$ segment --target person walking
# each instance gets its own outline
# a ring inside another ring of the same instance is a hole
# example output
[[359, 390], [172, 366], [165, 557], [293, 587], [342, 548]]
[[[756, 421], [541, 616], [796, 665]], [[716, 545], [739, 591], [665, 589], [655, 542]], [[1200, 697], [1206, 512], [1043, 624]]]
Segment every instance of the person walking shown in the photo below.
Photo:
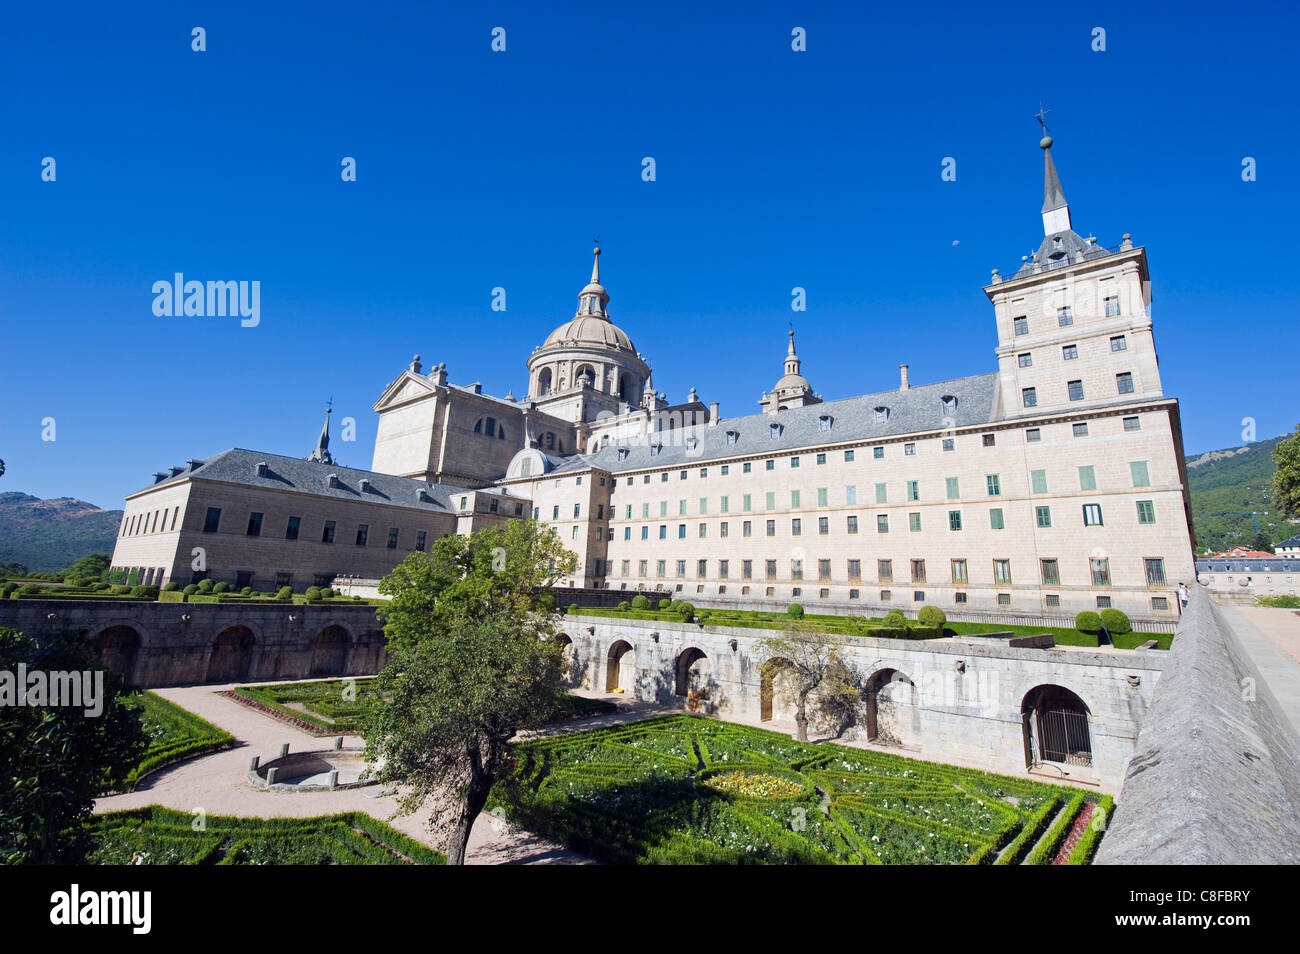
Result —
[[1185, 582], [1180, 582], [1178, 586], [1178, 594], [1180, 603], [1183, 610], [1187, 607], [1189, 599], [1189, 591]]

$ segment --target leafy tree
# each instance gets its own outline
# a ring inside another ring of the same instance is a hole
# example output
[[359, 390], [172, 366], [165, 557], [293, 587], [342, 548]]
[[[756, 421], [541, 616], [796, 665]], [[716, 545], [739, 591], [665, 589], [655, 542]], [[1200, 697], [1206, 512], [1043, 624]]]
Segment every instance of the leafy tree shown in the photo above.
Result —
[[0, 578], [15, 578], [19, 579], [27, 577], [29, 569], [26, 565], [16, 562], [2, 562], [0, 565]]
[[758, 641], [758, 646], [770, 659], [765, 665], [768, 675], [775, 676], [779, 671], [788, 674], [790, 688], [794, 696], [797, 739], [806, 742], [810, 700], [814, 693], [827, 703], [836, 698], [842, 704], [842, 692], [852, 684], [854, 676], [851, 664], [846, 661], [843, 654], [844, 640], [836, 634], [819, 631], [813, 626], [792, 621], [791, 626], [780, 634], [764, 637]]
[[1279, 442], [1273, 449], [1272, 456], [1276, 464], [1276, 469], [1273, 479], [1273, 501], [1275, 508], [1280, 510], [1288, 517], [1300, 516], [1300, 424], [1288, 439]]
[[[0, 863], [76, 863], [82, 860], [87, 844], [83, 826], [99, 793], [121, 784], [143, 756], [147, 745], [137, 709], [125, 705], [126, 686], [118, 673], [104, 672], [102, 713], [88, 717], [84, 707], [0, 705], [0, 840]], [[85, 633], [60, 633], [35, 639], [11, 630], [0, 629], [0, 672], [17, 673], [18, 664], [25, 663], [29, 672], [102, 670], [96, 646]]]
[[80, 579], [91, 578], [98, 580], [109, 567], [111, 558], [105, 553], [93, 553], [81, 558], [55, 575]]
[[494, 784], [512, 772], [511, 739], [521, 731], [540, 727], [559, 710], [564, 659], [557, 639], [560, 617], [540, 599], [557, 578], [574, 572], [577, 561], [554, 532], [533, 521], [514, 520], [469, 535], [441, 538], [428, 553], [412, 553], [379, 584], [380, 592], [390, 597], [385, 628], [393, 661], [376, 677], [376, 696], [381, 700], [366, 717], [367, 760], [379, 765], [377, 778], [404, 786], [398, 811], [413, 812], [431, 797], [435, 801], [434, 826], [446, 824], [448, 864], [463, 864], [470, 832]]

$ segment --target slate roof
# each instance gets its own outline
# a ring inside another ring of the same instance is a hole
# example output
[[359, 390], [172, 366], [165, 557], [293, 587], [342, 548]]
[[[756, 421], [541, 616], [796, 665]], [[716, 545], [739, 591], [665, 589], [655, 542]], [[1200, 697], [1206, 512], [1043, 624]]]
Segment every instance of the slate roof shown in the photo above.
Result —
[[1300, 534], [1298, 534], [1280, 542], [1274, 545], [1275, 550], [1278, 548], [1287, 548], [1300, 547]]
[[[141, 490], [152, 490], [191, 478], [375, 504], [449, 513], [454, 513], [450, 498], [455, 494], [471, 492], [464, 488], [440, 484], [427, 484], [423, 481], [296, 458], [292, 458], [239, 448], [231, 448], [199, 462], [194, 469], [187, 468]], [[267, 476], [258, 476], [257, 464], [263, 462], [269, 466]], [[329, 475], [338, 476], [339, 486], [330, 487]], [[419, 495], [421, 489], [434, 499], [421, 501]], [[362, 478], [370, 482], [364, 493], [360, 485]]]
[[[919, 432], [978, 425], [993, 422], [997, 390], [997, 373], [992, 373], [837, 400], [771, 414], [762, 413], [720, 420], [715, 426], [699, 425], [663, 432], [661, 450], [652, 455], [650, 438], [640, 443], [612, 443], [583, 458], [587, 465], [614, 472], [698, 464], [717, 459], [775, 454], [798, 449], [851, 442], [865, 442]], [[957, 408], [949, 415], [940, 400], [949, 395], [957, 399]], [[877, 423], [875, 410], [879, 406], [889, 407], [888, 420]], [[831, 416], [831, 430], [821, 431], [820, 418]], [[773, 438], [770, 428], [774, 424], [780, 425], [780, 433]], [[728, 431], [738, 434], [734, 444], [728, 443]], [[698, 442], [693, 449], [686, 445], [692, 436]], [[619, 449], [627, 449], [626, 458], [619, 460]]]
[[1195, 559], [1195, 567], [1197, 571], [1229, 572], [1274, 572], [1285, 573], [1300, 572], [1300, 558], [1274, 556], [1270, 558], [1223, 558]]

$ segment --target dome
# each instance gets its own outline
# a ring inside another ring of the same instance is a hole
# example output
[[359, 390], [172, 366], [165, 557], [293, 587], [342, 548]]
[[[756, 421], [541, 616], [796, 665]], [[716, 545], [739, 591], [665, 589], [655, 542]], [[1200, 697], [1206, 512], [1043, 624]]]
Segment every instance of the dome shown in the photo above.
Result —
[[811, 390], [811, 386], [807, 379], [800, 374], [787, 373], [776, 382], [773, 391], [782, 391], [791, 389], [806, 390]]
[[584, 315], [575, 318], [556, 328], [548, 337], [542, 347], [546, 349], [555, 346], [586, 346], [624, 350], [635, 354], [636, 350], [631, 340], [626, 333], [605, 318], [591, 315]]

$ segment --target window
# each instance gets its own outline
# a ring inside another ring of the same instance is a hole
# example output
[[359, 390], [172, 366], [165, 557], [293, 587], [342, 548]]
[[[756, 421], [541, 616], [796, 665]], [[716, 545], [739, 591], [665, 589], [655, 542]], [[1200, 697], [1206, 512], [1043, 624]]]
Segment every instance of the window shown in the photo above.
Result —
[[[725, 513], [729, 512], [729, 496], [722, 496], [720, 499], [720, 512]], [[701, 512], [704, 512], [702, 508]]]
[[729, 532], [729, 522], [725, 521], [720, 523], [720, 536], [724, 538], [728, 536]]
[[818, 559], [818, 579], [823, 581], [831, 579], [831, 561], [828, 559]]
[[742, 535], [745, 537], [750, 537], [752, 533], [752, 525], [751, 521], [747, 520], [742, 523]]
[[906, 456], [911, 456], [915, 454], [915, 450], [916, 446], [914, 443], [904, 443], [904, 452]]
[[827, 488], [817, 488], [817, 505], [820, 507], [826, 507], [828, 504], [828, 492]]
[[752, 495], [746, 493], [742, 498], [742, 510], [747, 512], [752, 509]]
[[956, 397], [951, 395], [944, 395], [941, 399], [942, 408], [944, 413], [948, 415], [955, 413], [958, 402]]
[[773, 471], [775, 465], [774, 460], [769, 459], [764, 462], [766, 471]]
[[1166, 579], [1163, 558], [1145, 558], [1144, 563], [1147, 585], [1161, 585], [1166, 583]]
[[1083, 520], [1085, 526], [1099, 526], [1103, 524], [1101, 508], [1099, 504], [1083, 504]]
[[623, 539], [628, 542], [631, 538], [631, 527], [624, 527], [624, 535]]
[[991, 475], [986, 475], [986, 482], [987, 492], [989, 496], [1000, 496], [1000, 477], [996, 474]]
[[791, 509], [798, 509], [800, 506], [800, 491], [794, 489], [791, 493]]
[[1068, 396], [1070, 401], [1080, 401], [1084, 399], [1083, 385], [1081, 380], [1068, 381]]
[[964, 584], [968, 582], [967, 560], [963, 559], [952, 559], [951, 564], [952, 582], [955, 584]]
[[707, 559], [701, 559], [697, 561], [697, 578], [703, 578], [707, 576]]
[[1047, 486], [1045, 474], [1045, 470], [1033, 470], [1031, 473], [1031, 485], [1033, 493], [1047, 493]]
[[[559, 518], [559, 504], [553, 506], [553, 521], [557, 521]], [[466, 504], [466, 499], [462, 497], [461, 500], [461, 509], [464, 509]], [[631, 509], [629, 504], [628, 511], [628, 517], [631, 517]]]
[[1096, 490], [1095, 471], [1093, 465], [1087, 465], [1078, 467], [1080, 490], [1084, 491]]
[[847, 518], [847, 532], [850, 534], [858, 534], [858, 518], [854, 515], [849, 515]]
[[989, 510], [990, 516], [990, 523], [991, 529], [997, 530], [1001, 530], [1005, 528], [1004, 522], [1003, 511], [1001, 508], [994, 508]]
[[1058, 307], [1057, 311], [1058, 315], [1058, 326], [1069, 326], [1073, 324], [1072, 308], [1068, 307]]
[[861, 577], [861, 561], [858, 559], [849, 559], [847, 562], [847, 575], [850, 580], [859, 580]]
[[800, 559], [791, 559], [791, 580], [802, 580], [803, 576], [803, 561]]
[[884, 514], [878, 514], [877, 519], [878, 533], [888, 533], [888, 515]]
[[853, 450], [846, 450], [844, 453], [844, 462], [853, 462], [855, 458]]
[[247, 536], [254, 537], [260, 536], [263, 517], [263, 513], [257, 512], [251, 512], [249, 518], [246, 533]]
[[396, 549], [398, 545], [399, 532], [399, 528], [389, 528], [386, 544], [386, 548], [391, 549]]
[[766, 520], [766, 535], [770, 537], [775, 536], [775, 520]]
[[887, 407], [879, 406], [874, 409], [876, 423], [883, 423], [887, 422], [889, 414], [889, 410]]
[[878, 560], [878, 581], [883, 583], [888, 582], [892, 582], [892, 560]]
[[684, 578], [686, 574], [686, 560], [678, 560], [676, 563], [676, 576], [679, 578]]
[[368, 538], [368, 525], [361, 524], [363, 525], [358, 525], [355, 541], [355, 545], [360, 546], [365, 546]]
[[667, 529], [666, 525], [661, 524], [658, 528], [658, 535], [659, 539], [666, 539], [666, 533]]
[[1122, 335], [1110, 337], [1110, 348], [1112, 352], [1117, 352], [1127, 350], [1126, 336]]
[[678, 524], [678, 539], [686, 539], [686, 524]]
[[707, 478], [707, 472], [708, 474], [707, 468], [701, 468], [698, 475], [702, 478]]
[[1049, 506], [1036, 506], [1035, 511], [1037, 528], [1049, 528], [1052, 526], [1051, 519], [1051, 512]]
[[949, 477], [945, 479], [946, 487], [946, 493], [947, 499], [958, 499], [960, 495], [959, 492], [959, 478], [955, 477]]
[[962, 528], [962, 520], [960, 511], [949, 511], [948, 513], [950, 529], [952, 531], [960, 531]]
[[725, 476], [729, 475], [729, 465], [721, 465], [721, 475]]
[[892, 591], [888, 590], [880, 590], [880, 602], [887, 602], [891, 601], [892, 597]]
[[907, 501], [919, 501], [919, 481], [907, 481], [906, 485]]
[[1136, 416], [1123, 417], [1123, 429], [1126, 431], [1135, 431], [1140, 430], [1140, 419]]
[[853, 506], [857, 504], [856, 485], [849, 485], [845, 487], [845, 504], [849, 506]]
[[426, 546], [427, 532], [425, 531], [417, 531], [415, 549], [417, 551], [424, 551]]
[[954, 599], [956, 603], [960, 604], [964, 604], [968, 602], [967, 598], [967, 594], [964, 592], [958, 592], [954, 594]]
[[1011, 595], [1008, 593], [997, 593], [997, 606], [1011, 606]]
[[[684, 499], [679, 499], [678, 515], [686, 515], [687, 511], [687, 501]], [[630, 512], [628, 513], [629, 517], [630, 517]]]
[[793, 470], [800, 466], [800, 458], [796, 456], [790, 458], [790, 466]]
[[873, 459], [884, 459], [884, 446], [877, 446], [873, 448]]
[[919, 532], [921, 529], [921, 514], [918, 512], [912, 512], [908, 514], [909, 520], [909, 532]]
[[1103, 299], [1104, 308], [1106, 317], [1112, 317], [1120, 315], [1119, 301], [1118, 296], [1108, 296]]
[[335, 521], [326, 521], [323, 528], [321, 542], [327, 544], [333, 544], [335, 536]]
[[767, 510], [771, 510], [775, 509], [775, 492], [767, 492], [765, 495], [765, 505]]
[[1063, 360], [1072, 360], [1077, 359], [1078, 355], [1077, 344], [1064, 345], [1062, 349], [1062, 354]]
[[221, 508], [209, 507], [206, 512], [204, 527], [202, 532], [209, 533], [216, 533], [218, 529], [221, 513]]
[[828, 517], [823, 516], [818, 518], [818, 529], [819, 535], [824, 535], [828, 534]]
[[1033, 428], [1031, 429], [1027, 429], [1025, 433], [1025, 438], [1026, 442], [1037, 442], [1041, 441], [1041, 430], [1037, 428]]
[[1028, 334], [1028, 320], [1026, 316], [1013, 318], [1013, 324], [1014, 334], [1018, 336]]
[[1152, 597], [1150, 602], [1152, 610], [1157, 611], [1163, 611], [1168, 610], [1169, 606], [1167, 597]]
[[666, 575], [666, 560], [658, 560], [656, 563], [656, 578], [664, 578]]
[[1006, 559], [993, 559], [995, 583], [1007, 585], [1011, 584], [1011, 575], [1010, 560]]
[[1023, 368], [1032, 366], [1032, 354], [1027, 352], [1018, 355], [1018, 366]]
[[1123, 372], [1116, 375], [1117, 389], [1119, 394], [1128, 394], [1134, 392], [1134, 386], [1132, 372]]
[[752, 462], [744, 462], [742, 466], [742, 473], [751, 473], [752, 469]]
[[727, 579], [729, 575], [729, 560], [720, 560], [718, 566], [718, 574], [720, 579]]
[[300, 524], [300, 517], [291, 515], [288, 519], [285, 538], [291, 540], [295, 540], [299, 538]]
[[791, 533], [795, 536], [801, 535], [801, 520], [798, 518], [793, 518], [791, 522]]
[[1136, 502], [1138, 524], [1155, 524], [1155, 519], [1153, 501], [1149, 500], [1140, 500]]
[[1107, 558], [1090, 558], [1090, 569], [1092, 585], [1097, 586], [1106, 586], [1110, 585], [1109, 567]]
[[753, 564], [752, 560], [747, 559], [742, 561], [742, 577], [745, 579], [752, 579], [752, 570]]
[[1075, 437], [1088, 436], [1088, 424], [1085, 422], [1077, 422], [1072, 425], [1073, 435]]
[[775, 423], [769, 424], [769, 435], [770, 439], [775, 439], [781, 435], [782, 425]]
[[912, 583], [922, 583], [926, 582], [925, 560], [921, 559], [914, 559], [910, 561]]
[[1134, 487], [1145, 487], [1150, 485], [1147, 461], [1131, 461], [1130, 465], [1132, 481]]
[[887, 483], [880, 482], [875, 484], [875, 499], [877, 503], [887, 503]]
[[767, 579], [771, 580], [776, 578], [776, 561], [770, 559], [765, 561], [765, 575]]
[[644, 540], [648, 540], [648, 526], [643, 525], [640, 529], [640, 539]]
[[647, 576], [648, 562], [647, 560], [640, 560], [638, 563], [638, 576], [643, 578]]
[[687, 479], [688, 471], [682, 469], [679, 473], [679, 480], [683, 480]]
[[698, 523], [698, 538], [706, 538], [707, 525], [706, 523]]
[[1036, 388], [1032, 387], [1027, 387], [1022, 389], [1022, 403], [1024, 407], [1035, 407], [1037, 403], [1036, 392]]
[[941, 443], [943, 451], [953, 451], [955, 448], [955, 439], [949, 438], [944, 438]]
[[995, 434], [984, 434], [982, 437], [982, 446], [988, 447], [995, 446]]

